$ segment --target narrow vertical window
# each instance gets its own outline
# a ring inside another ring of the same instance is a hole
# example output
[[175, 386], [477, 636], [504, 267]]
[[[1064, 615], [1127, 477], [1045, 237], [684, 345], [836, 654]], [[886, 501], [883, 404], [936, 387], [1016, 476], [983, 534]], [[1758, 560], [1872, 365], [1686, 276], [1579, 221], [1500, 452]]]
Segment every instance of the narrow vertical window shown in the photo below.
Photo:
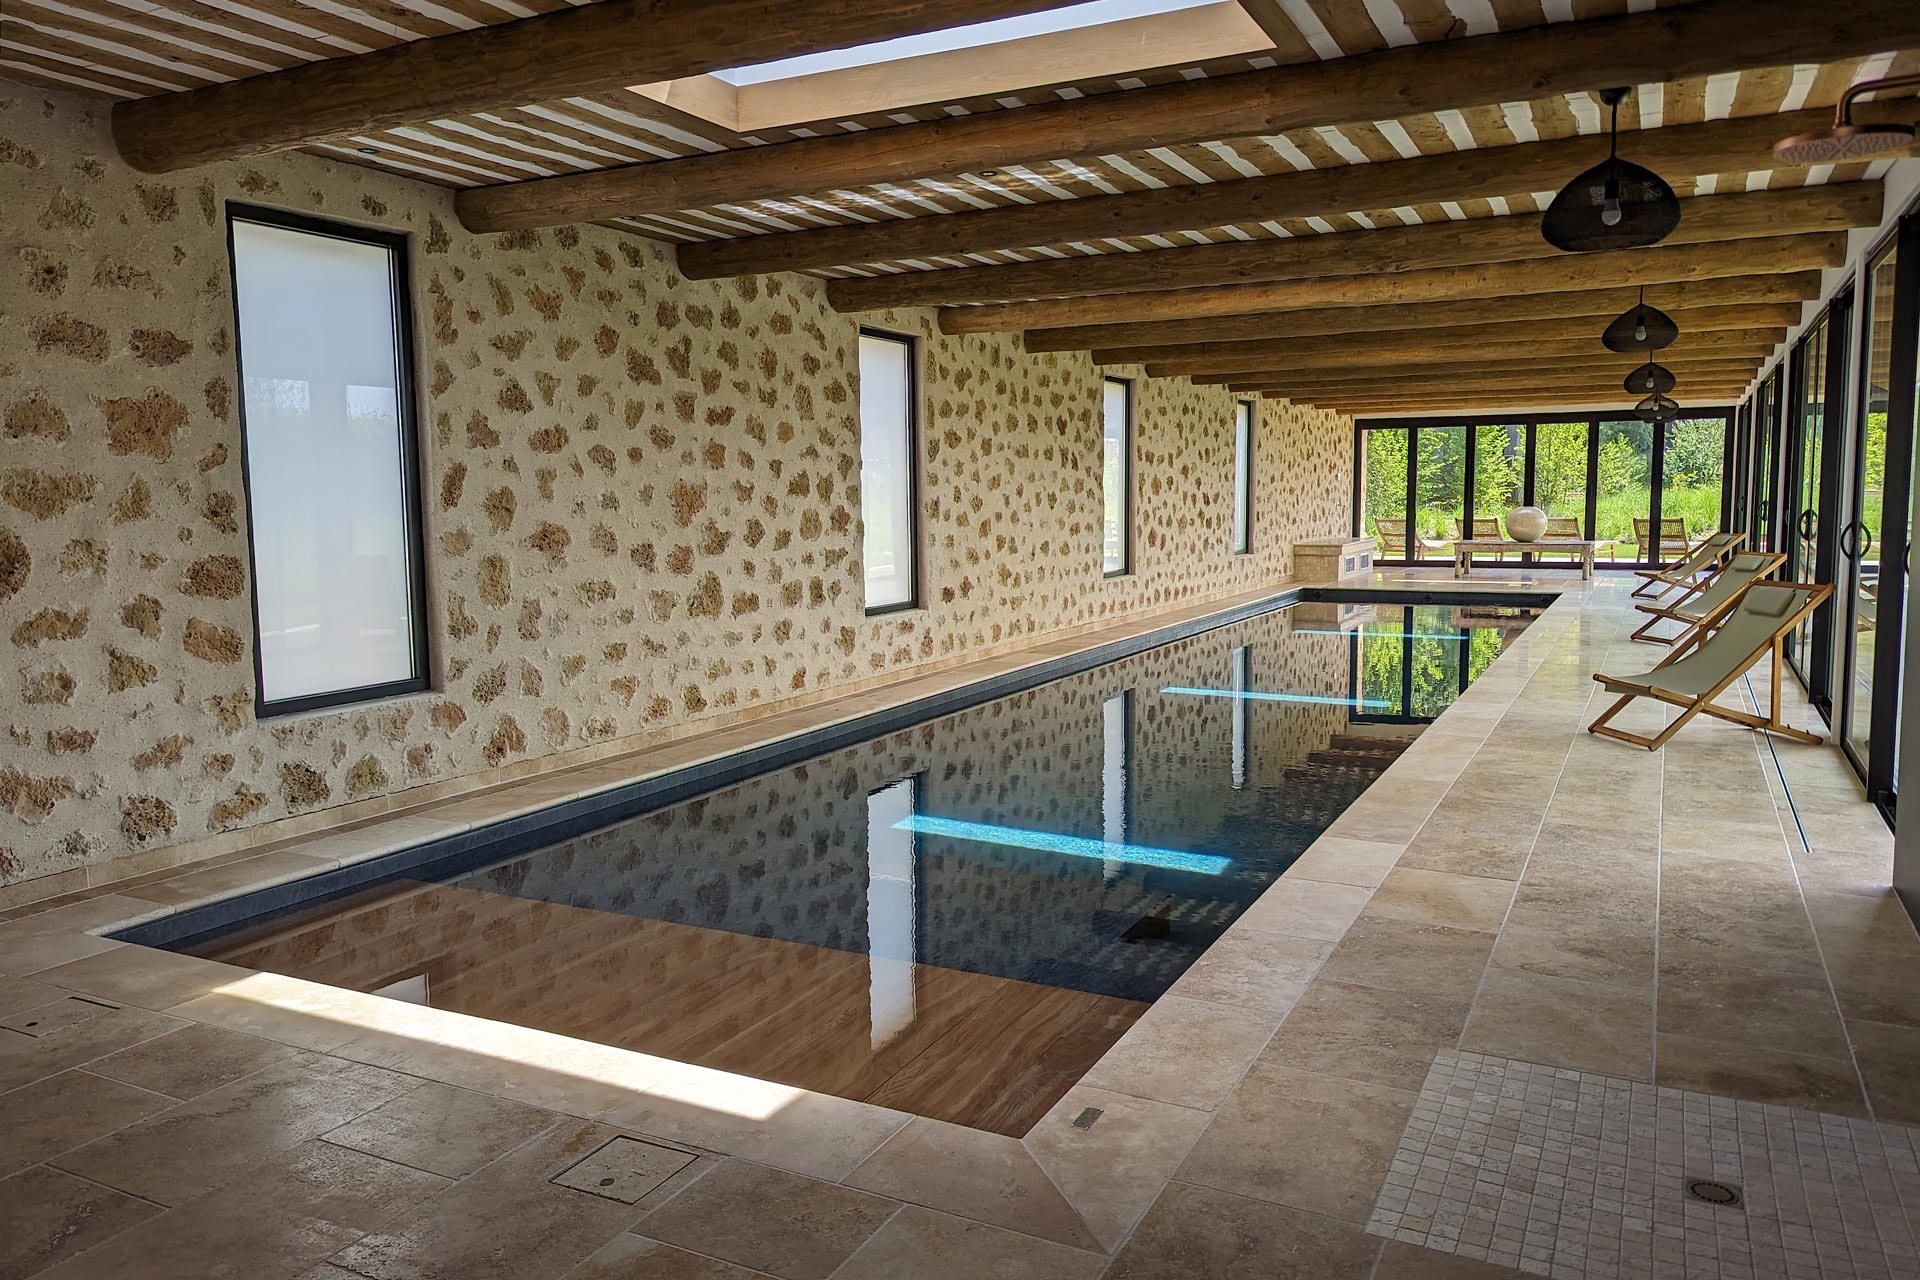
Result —
[[916, 415], [914, 411], [914, 345], [910, 339], [862, 331], [859, 338], [861, 449], [861, 500], [864, 535], [866, 610], [868, 614], [913, 607], [917, 604], [916, 523]]
[[1124, 575], [1130, 571], [1132, 498], [1131, 491], [1132, 384], [1127, 380], [1110, 378], [1104, 381], [1103, 412], [1103, 498], [1104, 508], [1103, 571], [1106, 576]]
[[1233, 554], [1247, 554], [1251, 548], [1251, 516], [1253, 475], [1252, 460], [1253, 438], [1253, 404], [1242, 401], [1235, 404], [1234, 465]]
[[258, 714], [282, 714], [425, 689], [426, 653], [404, 237], [235, 205], [229, 219], [240, 373], [243, 453], [252, 564]]

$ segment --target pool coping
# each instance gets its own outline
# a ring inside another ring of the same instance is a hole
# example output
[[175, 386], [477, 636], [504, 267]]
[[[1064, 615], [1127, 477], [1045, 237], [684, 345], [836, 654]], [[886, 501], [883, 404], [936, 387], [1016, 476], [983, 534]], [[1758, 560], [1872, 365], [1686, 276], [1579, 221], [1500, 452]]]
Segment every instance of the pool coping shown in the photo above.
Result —
[[[1163, 1072], [1184, 1075], [1188, 1065], [1169, 1056], [1165, 1020], [1196, 1010], [1265, 1043], [1287, 1010], [1187, 993], [1183, 976], [1024, 1137], [1014, 1138], [632, 1051], [153, 949], [109, 937], [216, 900], [234, 900], [341, 864], [380, 857], [391, 849], [301, 855], [298, 848], [340, 838], [323, 834], [274, 851], [173, 877], [99, 895], [0, 923], [0, 954], [17, 947], [7, 971], [97, 999], [120, 1000], [176, 1019], [207, 1024], [616, 1126], [630, 1133], [872, 1190], [862, 1171], [915, 1142], [941, 1147], [941, 1160], [894, 1175], [907, 1183], [881, 1193], [1106, 1255], [1118, 1249], [1239, 1077], [1197, 1094], [1127, 1083], [1143, 1053]], [[1364, 845], [1397, 858], [1411, 832], [1395, 844], [1381, 829], [1423, 823], [1452, 781], [1434, 762], [1449, 755], [1464, 764], [1576, 619], [1591, 593], [1591, 584], [1540, 579], [1523, 592], [1421, 584], [1414, 595], [1555, 595], [1540, 617], [1315, 841], [1302, 858]], [[1117, 1117], [1120, 1135], [1152, 1118], [1189, 1117], [1193, 1132], [1151, 1163], [1117, 1164], [1100, 1143], [1070, 1149], [1062, 1132], [1087, 1100], [1121, 1109], [1148, 1109], [1148, 1117]], [[1109, 650], [1149, 647], [1297, 602], [1308, 585], [1343, 592], [1356, 584], [1298, 584], [1138, 630], [1133, 636], [1069, 648], [1091, 666]], [[1303, 940], [1261, 930], [1254, 915], [1262, 903], [1309, 879], [1295, 864], [1213, 946], [1230, 970], [1256, 951]], [[48, 974], [65, 963], [98, 959], [109, 973], [163, 971], [156, 994], [118, 994], [112, 977]], [[1058, 1200], [1068, 1226], [1038, 1227], [998, 1199], [1024, 1184]], [[1038, 645], [1010, 676], [1046, 671], [1061, 655]], [[754, 1118], [737, 1103], [772, 1096], [772, 1111]], [[826, 729], [889, 708], [852, 708]], [[1346, 926], [1308, 947], [1324, 958]], [[1370, 899], [1384, 868], [1368, 887], [1338, 886]], [[525, 797], [526, 807], [553, 805], [552, 794]], [[704, 758], [725, 758], [739, 749], [724, 743]], [[624, 784], [600, 781], [595, 794]]]

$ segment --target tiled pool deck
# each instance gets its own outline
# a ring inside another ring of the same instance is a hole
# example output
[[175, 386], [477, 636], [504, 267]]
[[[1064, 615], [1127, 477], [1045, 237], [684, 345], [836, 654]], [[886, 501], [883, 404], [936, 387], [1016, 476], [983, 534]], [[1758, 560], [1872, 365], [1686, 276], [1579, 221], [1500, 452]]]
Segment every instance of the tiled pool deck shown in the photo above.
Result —
[[[532, 780], [348, 832], [153, 875], [6, 913], [0, 945], [0, 1276], [506, 1280], [652, 1280], [1163, 1277], [1465, 1280], [1522, 1273], [1367, 1230], [1437, 1053], [1450, 1051], [1898, 1125], [1920, 1122], [1920, 942], [1888, 889], [1892, 842], [1835, 748], [1775, 743], [1729, 724], [1696, 722], [1657, 756], [1588, 736], [1597, 669], [1644, 670], [1657, 651], [1629, 642], [1628, 579], [1543, 575], [1563, 595], [1031, 1133], [1017, 1140], [599, 1046], [101, 939], [131, 921], [544, 804], [651, 771], [1112, 638], [1121, 627], [611, 762]], [[1875, 1275], [1814, 1250], [1783, 1275]]]

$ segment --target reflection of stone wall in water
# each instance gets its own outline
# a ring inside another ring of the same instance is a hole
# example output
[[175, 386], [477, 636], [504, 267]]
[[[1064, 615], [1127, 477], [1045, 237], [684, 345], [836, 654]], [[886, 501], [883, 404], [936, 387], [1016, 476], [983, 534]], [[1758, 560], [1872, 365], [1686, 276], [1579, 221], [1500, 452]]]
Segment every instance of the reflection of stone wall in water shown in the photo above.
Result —
[[[1230, 556], [1232, 396], [1169, 378], [1140, 383], [1135, 575], [1100, 576], [1100, 372], [1084, 353], [1027, 355], [1015, 335], [940, 336], [929, 310], [855, 318], [827, 308], [819, 280], [795, 274], [704, 282], [680, 279], [663, 247], [598, 225], [480, 237], [460, 231], [448, 191], [294, 152], [149, 179], [120, 165], [103, 133], [105, 104], [0, 84], [0, 424], [0, 607], [7, 733], [0, 733], [0, 884], [63, 872], [184, 842], [588, 748], [647, 745], [659, 733], [1071, 627], [1259, 586], [1287, 572], [1291, 541], [1342, 525], [1351, 483], [1351, 422], [1279, 401], [1259, 404], [1253, 555]], [[249, 201], [410, 233], [435, 693], [261, 724], [252, 709], [252, 630], [224, 202]], [[924, 357], [923, 610], [863, 617], [855, 336], [862, 320], [920, 336]]]
[[[1345, 720], [1344, 707], [1268, 704], [1251, 709], [1248, 787], [1231, 788], [1231, 701], [1159, 694], [1164, 685], [1224, 687], [1232, 650], [1245, 643], [1254, 656], [1254, 687], [1345, 697], [1348, 675], [1344, 640], [1287, 636], [1284, 613], [1221, 628], [744, 784], [703, 799], [582, 837], [464, 879], [472, 887], [850, 950], [867, 947], [867, 793], [903, 776], [917, 775], [921, 813], [1098, 839], [1103, 830], [1104, 703], [1125, 689], [1136, 690], [1130, 780], [1133, 842], [1231, 852], [1209, 833], [1259, 824], [1280, 796], [1281, 773], [1327, 743]], [[1096, 860], [922, 836], [916, 875], [922, 960], [949, 968], [1095, 984], [1095, 972], [1174, 975], [1187, 959], [1119, 942], [1125, 923], [1165, 903], [1166, 892], [1137, 867], [1112, 875]], [[1218, 883], [1221, 899], [1242, 906], [1250, 882], [1238, 875]]]

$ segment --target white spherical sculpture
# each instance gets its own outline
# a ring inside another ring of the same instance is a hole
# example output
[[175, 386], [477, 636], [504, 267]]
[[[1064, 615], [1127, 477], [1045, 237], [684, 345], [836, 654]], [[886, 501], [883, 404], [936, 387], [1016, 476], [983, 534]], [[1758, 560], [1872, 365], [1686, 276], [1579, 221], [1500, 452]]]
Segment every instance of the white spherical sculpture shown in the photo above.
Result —
[[1511, 539], [1521, 542], [1535, 542], [1546, 532], [1548, 517], [1546, 512], [1538, 507], [1524, 506], [1515, 509], [1507, 515], [1505, 523], [1507, 534]]

